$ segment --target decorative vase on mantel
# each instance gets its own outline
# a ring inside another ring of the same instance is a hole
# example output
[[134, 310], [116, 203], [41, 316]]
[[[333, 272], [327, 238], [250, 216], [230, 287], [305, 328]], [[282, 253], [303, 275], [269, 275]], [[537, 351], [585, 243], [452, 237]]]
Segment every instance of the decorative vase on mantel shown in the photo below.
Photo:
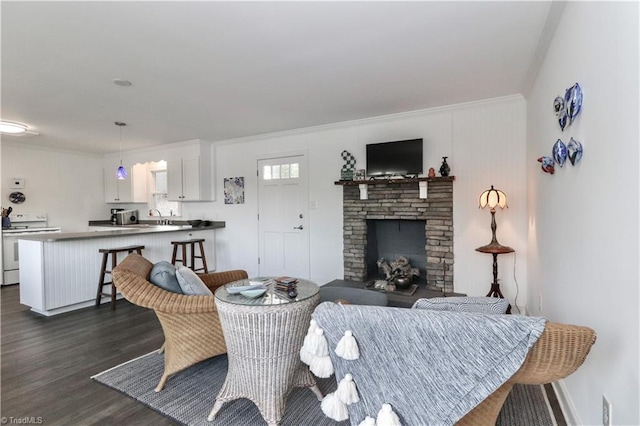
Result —
[[442, 177], [446, 177], [449, 176], [450, 171], [450, 167], [446, 161], [448, 157], [444, 156], [446, 157], [442, 157], [443, 161], [439, 171]]

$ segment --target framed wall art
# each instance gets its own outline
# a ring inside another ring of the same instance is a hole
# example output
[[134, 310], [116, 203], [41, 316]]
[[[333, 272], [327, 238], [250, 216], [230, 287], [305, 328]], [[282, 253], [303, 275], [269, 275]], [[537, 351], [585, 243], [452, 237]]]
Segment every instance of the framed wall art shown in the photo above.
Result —
[[244, 177], [235, 177], [231, 178], [224, 178], [224, 204], [244, 204]]

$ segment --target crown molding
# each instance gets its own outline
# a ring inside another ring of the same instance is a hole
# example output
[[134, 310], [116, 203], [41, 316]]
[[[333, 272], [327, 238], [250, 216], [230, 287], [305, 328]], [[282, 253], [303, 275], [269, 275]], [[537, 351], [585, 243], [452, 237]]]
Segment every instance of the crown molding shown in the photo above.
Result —
[[500, 103], [525, 100], [522, 94], [514, 94], [505, 96], [461, 103], [438, 107], [410, 111], [366, 118], [303, 128], [262, 134], [224, 140], [213, 142], [217, 145], [225, 145], [255, 141], [274, 138], [306, 134], [339, 129], [344, 128], [378, 123], [420, 116], [424, 116], [446, 112], [453, 112], [460, 110], [493, 104]]

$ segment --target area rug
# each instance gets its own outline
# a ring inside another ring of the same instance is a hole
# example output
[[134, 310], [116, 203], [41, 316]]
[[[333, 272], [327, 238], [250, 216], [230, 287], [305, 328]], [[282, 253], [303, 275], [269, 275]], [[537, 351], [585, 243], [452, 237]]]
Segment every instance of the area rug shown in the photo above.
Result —
[[[265, 423], [255, 405], [245, 398], [226, 403], [218, 413], [213, 423], [206, 420], [225, 378], [227, 369], [227, 356], [223, 355], [202, 362], [193, 366], [169, 379], [163, 391], [156, 393], [154, 389], [163, 371], [163, 355], [154, 352], [115, 367], [92, 377], [95, 381], [114, 389], [134, 399], [181, 424], [192, 426], [253, 426]], [[496, 426], [548, 426], [555, 425], [543, 388], [539, 386], [516, 385], [506, 400]], [[303, 425], [324, 426], [349, 425], [348, 421], [336, 422], [326, 417], [320, 409], [320, 405], [313, 393], [308, 388], [296, 388], [291, 392], [287, 401], [286, 411], [281, 423], [282, 426], [298, 426]], [[318, 379], [318, 385], [324, 394], [334, 391], [336, 386], [335, 378]]]

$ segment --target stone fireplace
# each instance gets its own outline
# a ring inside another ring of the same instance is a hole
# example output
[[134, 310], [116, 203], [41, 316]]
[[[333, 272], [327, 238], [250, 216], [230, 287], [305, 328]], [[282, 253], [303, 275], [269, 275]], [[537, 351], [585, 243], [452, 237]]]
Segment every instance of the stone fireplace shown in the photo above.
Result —
[[420, 272], [419, 283], [426, 283], [426, 247], [425, 220], [418, 220], [368, 219], [366, 223], [367, 227], [367, 246], [366, 251], [367, 279], [385, 279], [384, 274], [378, 266], [377, 261], [382, 258], [391, 263], [402, 256], [408, 260], [411, 267], [418, 268]]
[[[403, 256], [410, 259], [412, 266], [419, 267], [421, 274], [421, 283], [426, 283], [428, 289], [453, 293], [453, 273], [454, 269], [453, 246], [453, 177], [396, 180], [380, 180], [357, 182], [338, 182], [343, 188], [343, 208], [344, 280], [365, 282], [381, 278], [377, 273], [377, 268], [371, 264], [382, 253], [387, 256]], [[427, 182], [427, 198], [420, 198], [419, 182]], [[367, 199], [361, 199], [359, 184], [366, 183]], [[387, 240], [383, 242], [375, 241], [381, 236], [386, 236]], [[404, 243], [401, 238], [408, 238]], [[421, 244], [425, 250], [419, 249]], [[369, 253], [375, 249], [377, 253]]]

